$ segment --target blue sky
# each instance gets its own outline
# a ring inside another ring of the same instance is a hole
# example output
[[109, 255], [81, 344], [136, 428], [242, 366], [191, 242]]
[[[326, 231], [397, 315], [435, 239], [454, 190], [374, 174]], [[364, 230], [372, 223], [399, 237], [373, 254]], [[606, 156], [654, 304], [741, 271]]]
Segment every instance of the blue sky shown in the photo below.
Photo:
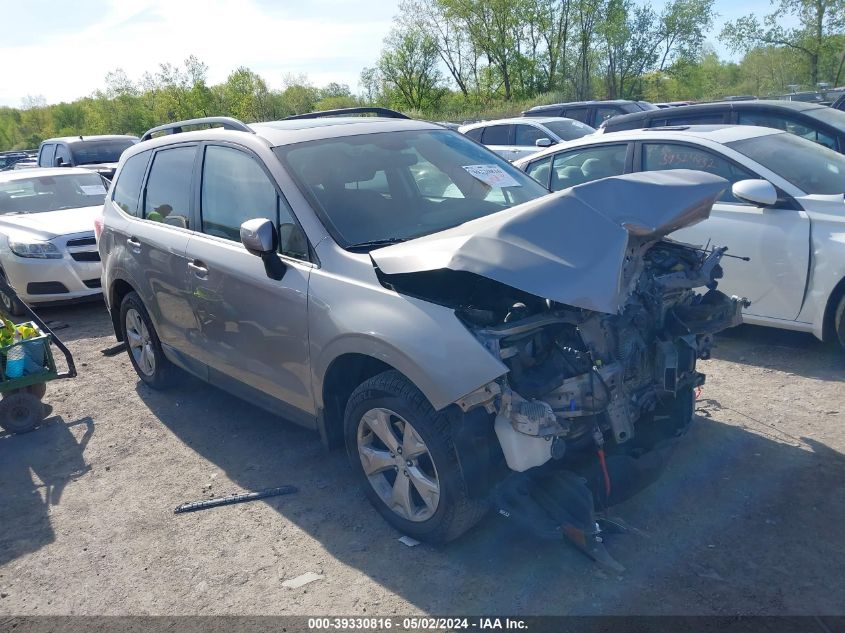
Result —
[[[374, 62], [398, 8], [398, 0], [299, 0], [75, 0], [68, 2], [41, 0], [0, 0], [4, 26], [0, 40], [0, 105], [19, 106], [23, 97], [41, 95], [50, 103], [73, 100], [103, 87], [106, 73], [120, 67], [136, 81], [147, 71], [155, 71], [161, 62], [179, 64], [192, 53], [208, 65], [210, 83], [222, 82], [235, 67], [246, 66], [263, 76], [273, 88], [279, 88], [286, 73], [305, 74], [318, 86], [333, 81], [345, 83], [357, 91], [360, 70]], [[710, 40], [721, 55], [726, 52], [716, 39], [723, 23], [752, 11], [762, 14], [770, 10], [769, 0], [742, 1], [716, 0], [716, 10], [720, 15]]]

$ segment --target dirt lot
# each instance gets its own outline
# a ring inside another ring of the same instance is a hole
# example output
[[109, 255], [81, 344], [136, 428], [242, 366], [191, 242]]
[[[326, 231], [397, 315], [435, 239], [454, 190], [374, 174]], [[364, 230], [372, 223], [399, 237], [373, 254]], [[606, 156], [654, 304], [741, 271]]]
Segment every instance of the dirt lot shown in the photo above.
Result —
[[[845, 388], [845, 358], [807, 336], [745, 326], [720, 339], [715, 359], [702, 364], [709, 377], [699, 404], [699, 417], [660, 482], [619, 509], [619, 514], [648, 533], [648, 537], [611, 536], [608, 549], [628, 570], [620, 575], [607, 573], [564, 544], [536, 542], [513, 531], [493, 514], [467, 536], [445, 547], [405, 547], [352, 484], [343, 452], [326, 453], [316, 436], [195, 380], [164, 394], [140, 386], [125, 354], [106, 359], [98, 351], [114, 343], [103, 304], [45, 310], [43, 316], [70, 324], [59, 333], [76, 354], [79, 379], [52, 383], [45, 400], [55, 407], [48, 424], [28, 436], [0, 436], [0, 614], [444, 614], [845, 614]], [[300, 487], [297, 495], [177, 516], [171, 510], [182, 501], [285, 484]], [[324, 578], [297, 590], [281, 583], [311, 570]]]

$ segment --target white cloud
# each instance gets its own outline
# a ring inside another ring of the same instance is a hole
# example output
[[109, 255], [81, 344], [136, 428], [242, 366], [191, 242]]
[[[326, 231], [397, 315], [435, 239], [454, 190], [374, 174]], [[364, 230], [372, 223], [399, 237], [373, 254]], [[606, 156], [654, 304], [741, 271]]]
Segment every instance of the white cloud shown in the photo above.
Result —
[[[319, 5], [323, 15], [308, 15], [308, 9], [298, 10], [286, 2], [260, 7], [256, 0], [227, 1], [223, 0], [136, 0], [130, 3], [119, 0], [110, 0], [110, 7], [86, 28], [54, 35], [39, 43], [4, 47], [0, 41], [0, 57], [4, 58], [3, 78], [0, 82], [0, 104], [18, 106], [25, 95], [44, 95], [49, 103], [72, 100], [103, 87], [105, 73], [119, 67], [137, 81], [145, 71], [154, 72], [160, 63], [179, 64], [192, 53], [209, 66], [209, 82], [218, 84], [237, 66], [246, 66], [262, 75], [272, 87], [279, 87], [286, 73], [306, 73], [317, 86], [333, 81], [349, 84], [354, 91], [361, 68], [375, 61], [397, 8], [397, 0], [386, 0], [366, 5], [346, 0], [326, 0]], [[74, 11], [74, 3], [58, 3], [53, 5], [55, 11]]]

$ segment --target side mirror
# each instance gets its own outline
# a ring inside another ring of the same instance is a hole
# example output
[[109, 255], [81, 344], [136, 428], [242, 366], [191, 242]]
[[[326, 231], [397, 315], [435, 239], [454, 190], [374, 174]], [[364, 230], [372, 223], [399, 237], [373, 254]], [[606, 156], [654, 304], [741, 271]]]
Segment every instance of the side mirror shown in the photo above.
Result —
[[756, 205], [765, 206], [772, 206], [776, 203], [778, 198], [776, 189], [769, 181], [761, 179], [740, 180], [732, 185], [732, 194], [739, 199]]
[[549, 147], [554, 144], [552, 140], [544, 137], [545, 138], [540, 138], [535, 141], [535, 146], [537, 147], [544, 148]]
[[264, 264], [267, 276], [275, 280], [279, 280], [283, 278], [286, 267], [277, 254], [279, 239], [275, 225], [271, 220], [264, 218], [255, 218], [242, 223], [240, 227], [240, 240], [248, 252], [261, 258]]
[[65, 165], [63, 158], [61, 157], [56, 157], [54, 160], [54, 166], [57, 167], [61, 167], [70, 166], [66, 164]]

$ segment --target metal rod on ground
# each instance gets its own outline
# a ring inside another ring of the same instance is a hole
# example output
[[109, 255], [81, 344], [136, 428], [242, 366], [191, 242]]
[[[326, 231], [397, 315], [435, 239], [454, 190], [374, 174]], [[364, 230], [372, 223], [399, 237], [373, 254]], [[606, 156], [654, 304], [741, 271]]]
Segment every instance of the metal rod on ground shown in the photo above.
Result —
[[101, 354], [108, 357], [116, 355], [126, 350], [126, 342], [122, 342], [114, 346], [101, 350]]
[[257, 500], [269, 497], [292, 494], [298, 492], [298, 488], [288, 485], [275, 488], [271, 488], [253, 492], [232, 495], [225, 497], [193, 502], [185, 503], [175, 508], [174, 513], [183, 513], [201, 510], [209, 508], [246, 502]]

